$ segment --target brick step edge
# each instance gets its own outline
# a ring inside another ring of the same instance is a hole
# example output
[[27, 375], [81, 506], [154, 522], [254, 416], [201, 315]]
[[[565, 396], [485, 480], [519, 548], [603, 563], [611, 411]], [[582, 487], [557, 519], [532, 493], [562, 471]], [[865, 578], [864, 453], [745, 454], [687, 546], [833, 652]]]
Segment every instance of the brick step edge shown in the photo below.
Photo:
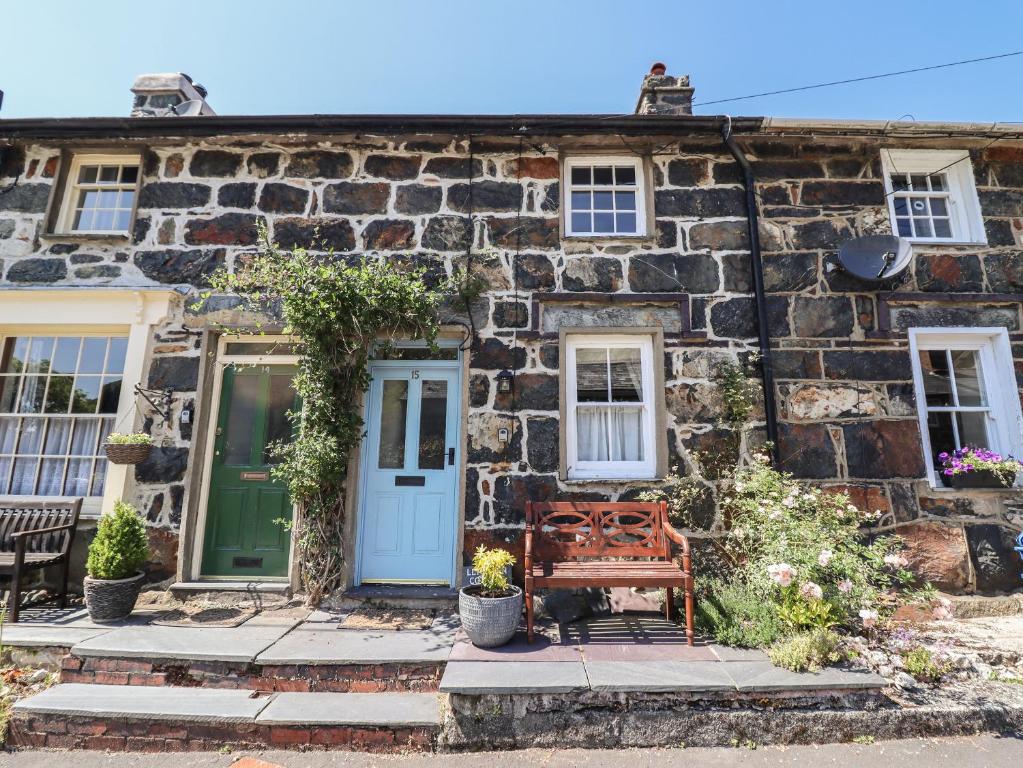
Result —
[[365, 664], [332, 664], [264, 665], [238, 662], [153, 660], [133, 658], [81, 657], [70, 655], [61, 661], [60, 682], [113, 685], [192, 687], [255, 690], [278, 692], [329, 692], [352, 693], [405, 692], [428, 693], [438, 690], [446, 662]]
[[394, 727], [287, 725], [269, 725], [240, 722], [219, 724], [161, 721], [119, 717], [97, 717], [26, 713], [16, 715], [9, 721], [8, 745], [23, 748], [47, 748], [147, 752], [216, 751], [229, 744], [233, 749], [327, 749], [385, 753], [430, 752], [435, 749], [438, 728], [426, 726]]

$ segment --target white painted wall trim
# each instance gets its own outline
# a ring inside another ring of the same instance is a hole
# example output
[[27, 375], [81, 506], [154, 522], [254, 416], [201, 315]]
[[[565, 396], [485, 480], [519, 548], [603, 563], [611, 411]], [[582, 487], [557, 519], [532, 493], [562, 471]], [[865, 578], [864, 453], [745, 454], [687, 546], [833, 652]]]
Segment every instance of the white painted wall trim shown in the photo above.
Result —
[[[128, 341], [116, 422], [120, 431], [134, 431], [142, 423], [138, 413], [131, 415], [136, 405], [134, 385], [141, 382], [149, 350], [152, 326], [164, 321], [170, 311], [172, 300], [179, 294], [169, 289], [29, 289], [0, 290], [0, 329], [6, 335], [51, 333], [71, 335], [83, 332], [104, 332], [127, 333]], [[133, 474], [130, 466], [110, 463], [103, 496], [98, 509], [94, 503], [83, 508], [87, 516], [112, 512], [114, 502], [129, 495]]]

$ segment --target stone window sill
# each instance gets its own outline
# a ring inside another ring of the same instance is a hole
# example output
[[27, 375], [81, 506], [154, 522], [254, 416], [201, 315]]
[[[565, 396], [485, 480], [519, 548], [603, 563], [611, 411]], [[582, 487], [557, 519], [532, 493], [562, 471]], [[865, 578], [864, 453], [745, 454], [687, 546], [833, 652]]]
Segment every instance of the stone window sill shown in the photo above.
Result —
[[656, 243], [656, 235], [648, 235], [624, 236], [621, 235], [611, 236], [588, 235], [562, 235], [561, 239], [564, 244], [570, 244], [575, 243], [587, 245], [603, 245], [607, 246], [622, 245], [631, 247], [640, 244], [652, 244]]
[[647, 483], [662, 482], [665, 478], [653, 477], [613, 477], [611, 478], [571, 478], [563, 479], [562, 482], [567, 485], [617, 484], [628, 483]]
[[40, 235], [40, 239], [47, 242], [60, 243], [94, 243], [99, 242], [124, 243], [130, 241], [131, 237], [129, 233], [102, 234], [47, 233]]
[[924, 493], [957, 496], [965, 496], [986, 495], [995, 496], [1018, 495], [1023, 494], [1023, 486], [1014, 486], [1006, 488], [968, 488], [958, 489], [950, 487], [940, 486], [931, 486], [929, 485], [920, 491]]
[[914, 252], [931, 250], [935, 249], [939, 250], [946, 247], [963, 248], [970, 247], [975, 248], [984, 247], [988, 247], [988, 242], [970, 241], [921, 241], [909, 240], [910, 244]]

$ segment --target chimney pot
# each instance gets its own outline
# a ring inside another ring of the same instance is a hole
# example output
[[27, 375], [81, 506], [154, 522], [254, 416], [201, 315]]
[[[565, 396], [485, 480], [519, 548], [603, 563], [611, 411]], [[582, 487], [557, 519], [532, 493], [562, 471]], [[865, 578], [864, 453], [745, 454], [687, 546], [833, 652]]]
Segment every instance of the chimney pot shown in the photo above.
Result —
[[656, 62], [651, 66], [650, 74], [657, 75], [664, 75], [666, 72], [666, 65], [660, 62]]

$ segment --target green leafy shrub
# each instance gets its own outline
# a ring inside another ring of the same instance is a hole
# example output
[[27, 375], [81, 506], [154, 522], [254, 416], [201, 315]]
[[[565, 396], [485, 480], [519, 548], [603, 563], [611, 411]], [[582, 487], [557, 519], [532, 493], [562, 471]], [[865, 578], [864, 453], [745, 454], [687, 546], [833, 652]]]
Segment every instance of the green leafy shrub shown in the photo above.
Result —
[[95, 579], [110, 580], [124, 579], [132, 576], [138, 571], [149, 556], [149, 549], [144, 522], [133, 506], [122, 501], [117, 501], [111, 514], [103, 516], [99, 521], [96, 534], [89, 547], [86, 567], [89, 576]]
[[950, 671], [951, 667], [950, 663], [924, 646], [916, 646], [905, 651], [901, 654], [905, 671], [920, 683], [934, 684], [940, 681], [942, 677]]
[[854, 629], [872, 625], [882, 604], [881, 596], [912, 580], [900, 551], [902, 544], [896, 537], [881, 536], [868, 541], [860, 526], [876, 520], [878, 514], [858, 510], [844, 494], [827, 492], [803, 484], [769, 466], [766, 457], [760, 456], [749, 466], [736, 470], [732, 484], [723, 491], [720, 504], [727, 531], [718, 544], [723, 559], [731, 565], [734, 580], [749, 584], [753, 593], [765, 595], [778, 606], [781, 619], [794, 631], [843, 625]]
[[840, 638], [834, 631], [827, 629], [815, 629], [810, 631], [798, 633], [785, 638], [772, 645], [768, 652], [771, 662], [777, 666], [798, 672], [805, 671], [815, 671], [830, 663], [838, 662], [841, 658], [839, 651]]
[[235, 267], [235, 272], [219, 271], [211, 277], [212, 290], [241, 297], [241, 309], [283, 324], [282, 334], [293, 336], [299, 371], [292, 382], [304, 405], [300, 412], [290, 414], [297, 432], [293, 441], [275, 444], [273, 449], [278, 462], [272, 470], [274, 478], [285, 481], [298, 512], [293, 529], [307, 602], [314, 605], [342, 583], [344, 571], [343, 546], [346, 539], [346, 496], [348, 463], [363, 439], [362, 396], [370, 384], [369, 364], [377, 347], [394, 339], [424, 340], [432, 348], [439, 330], [438, 311], [447, 296], [427, 279], [426, 269], [417, 265], [416, 259], [355, 259], [334, 253], [328, 243], [317, 243], [314, 250], [281, 248], [269, 239], [265, 227], [261, 227], [259, 251]]
[[[898, 538], [889, 536], [868, 537], [862, 527], [876, 520], [880, 513], [858, 510], [846, 495], [814, 488], [770, 467], [766, 456], [759, 455], [747, 466], [733, 467], [720, 479], [719, 505], [724, 534], [711, 540], [713, 557], [700, 559], [701, 611], [705, 629], [722, 642], [765, 647], [779, 635], [772, 629], [761, 634], [751, 627], [753, 616], [767, 616], [785, 632], [844, 627], [855, 630], [874, 626], [882, 612], [892, 607], [893, 589], [911, 582]], [[663, 490], [645, 493], [644, 500], [666, 499], [670, 511], [684, 520], [705, 483], [689, 478], [679, 478]]]
[[151, 435], [144, 433], [130, 433], [126, 434], [118, 433], [112, 433], [106, 437], [106, 442], [112, 445], [153, 445], [153, 439]]
[[488, 549], [481, 544], [473, 555], [473, 567], [480, 576], [480, 593], [487, 597], [500, 597], [507, 596], [510, 592], [510, 586], [505, 569], [515, 563], [515, 557], [505, 550], [498, 548]]
[[695, 615], [696, 624], [700, 632], [711, 634], [718, 643], [741, 647], [764, 647], [776, 641], [783, 631], [776, 606], [763, 595], [754, 593], [748, 585], [740, 582], [728, 583], [713, 578], [701, 585], [701, 596], [697, 603]]

